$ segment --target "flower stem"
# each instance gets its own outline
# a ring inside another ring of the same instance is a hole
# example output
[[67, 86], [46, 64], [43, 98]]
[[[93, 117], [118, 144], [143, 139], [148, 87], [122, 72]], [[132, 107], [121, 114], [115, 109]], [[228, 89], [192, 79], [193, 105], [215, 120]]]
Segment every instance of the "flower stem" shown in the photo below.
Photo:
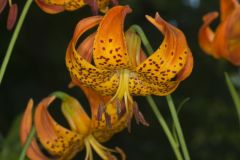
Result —
[[18, 160], [24, 160], [25, 158], [25, 156], [30, 144], [31, 144], [32, 139], [34, 136], [36, 131], [34, 126], [33, 128], [32, 126], [32, 128], [26, 141], [26, 142], [23, 147], [22, 151]]
[[185, 160], [190, 160], [190, 158], [187, 147], [185, 141], [183, 133], [181, 127], [177, 114], [177, 112], [172, 98], [171, 95], [167, 95], [166, 97], [169, 108], [172, 116], [173, 120], [176, 130], [177, 134], [181, 147], [183, 154]]
[[240, 123], [240, 98], [230, 79], [228, 75], [229, 74], [225, 72], [225, 79], [229, 90], [232, 98], [235, 105], [235, 107], [237, 111], [239, 120], [239, 125]]
[[27, 13], [33, 0], [27, 0], [27, 2], [26, 2], [24, 7], [17, 24], [13, 34], [10, 42], [6, 53], [0, 69], [0, 86], [2, 81], [2, 80], [7, 67], [8, 63], [10, 59], [11, 54], [13, 50], [14, 46], [19, 34], [21, 28]]
[[144, 46], [146, 49], [148, 54], [151, 55], [149, 54], [153, 53], [153, 49], [146, 36], [144, 32], [140, 26], [136, 25], [133, 25], [129, 28], [135, 30], [139, 35], [142, 41]]
[[167, 137], [174, 152], [176, 156], [177, 160], [183, 160], [182, 156], [179, 149], [178, 145], [175, 140], [166, 122], [164, 118], [158, 109], [157, 105], [156, 104], [151, 96], [147, 96], [146, 98], [154, 113], [163, 129]]

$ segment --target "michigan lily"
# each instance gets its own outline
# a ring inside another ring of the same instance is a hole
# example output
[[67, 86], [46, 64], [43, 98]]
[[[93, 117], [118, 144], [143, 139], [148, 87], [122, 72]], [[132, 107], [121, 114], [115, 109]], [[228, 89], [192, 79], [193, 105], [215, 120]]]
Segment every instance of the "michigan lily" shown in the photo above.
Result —
[[204, 52], [215, 57], [216, 58], [222, 58], [227, 60], [233, 64], [239, 66], [240, 64], [240, 7], [238, 1], [239, 0], [221, 0], [221, 4], [220, 13], [221, 19], [220, 23], [217, 27], [215, 32], [211, 29], [209, 25], [217, 18], [219, 13], [217, 12], [211, 12], [207, 14], [203, 17], [203, 24], [200, 29], [199, 32], [199, 43]]
[[[83, 19], [77, 25], [72, 39], [69, 44], [66, 55], [66, 63], [72, 79], [80, 83], [93, 89], [102, 95], [113, 96], [107, 104], [114, 103], [117, 101], [124, 101], [124, 106], [127, 111], [136, 106], [136, 102], [134, 102], [131, 95], [144, 96], [154, 94], [152, 95], [164, 96], [169, 94], [175, 90], [181, 81], [188, 77], [192, 71], [193, 61], [191, 52], [187, 44], [184, 34], [178, 29], [161, 18], [157, 12], [155, 18], [148, 16], [145, 17], [159, 30], [163, 33], [164, 39], [160, 46], [152, 55], [147, 58], [143, 56], [141, 49], [141, 40], [137, 43], [132, 43], [132, 40], [128, 38], [124, 32], [124, 21], [126, 14], [131, 12], [130, 6], [117, 6], [112, 8], [106, 13], [104, 17], [98, 16], [94, 16]], [[90, 42], [85, 45], [81, 44], [83, 49], [78, 51], [78, 41], [84, 33], [99, 24], [97, 32], [92, 34], [87, 38]]]
[[[27, 151], [27, 156], [33, 160], [47, 160], [51, 159], [66, 160], [72, 159], [78, 152], [82, 151], [85, 146], [86, 150], [86, 160], [92, 160], [93, 156], [92, 147], [102, 159], [113, 159], [117, 158], [111, 153], [116, 152], [120, 153], [122, 159], [125, 159], [125, 154], [120, 148], [112, 149], [107, 148], [100, 144], [102, 142], [108, 141], [114, 134], [126, 128], [128, 121], [129, 115], [122, 112], [120, 119], [115, 106], [109, 106], [105, 114], [101, 117], [98, 116], [98, 109], [99, 103], [108, 100], [109, 97], [102, 97], [98, 95], [92, 90], [84, 87], [83, 89], [89, 101], [91, 108], [92, 117], [90, 118], [86, 113], [79, 102], [74, 98], [64, 93], [60, 92], [53, 93], [53, 95], [45, 98], [37, 105], [34, 117], [34, 122], [38, 138], [41, 144], [51, 156], [51, 157], [44, 155], [41, 151], [36, 139], [33, 139]], [[64, 127], [56, 122], [48, 111], [50, 104], [54, 101], [56, 97], [61, 99], [62, 101], [61, 109], [70, 126], [71, 130]], [[32, 116], [33, 100], [30, 100], [28, 104], [21, 123], [20, 132], [20, 137], [22, 144], [24, 144], [32, 126]]]
[[104, 13], [108, 10], [108, 5], [110, 1], [112, 1], [113, 4], [116, 5], [118, 4], [118, 0], [39, 0], [35, 0], [39, 7], [44, 11], [51, 14], [59, 13], [65, 11], [65, 10], [70, 11], [76, 10], [85, 6], [88, 5], [92, 8], [93, 13], [96, 14], [98, 10], [99, 10]]

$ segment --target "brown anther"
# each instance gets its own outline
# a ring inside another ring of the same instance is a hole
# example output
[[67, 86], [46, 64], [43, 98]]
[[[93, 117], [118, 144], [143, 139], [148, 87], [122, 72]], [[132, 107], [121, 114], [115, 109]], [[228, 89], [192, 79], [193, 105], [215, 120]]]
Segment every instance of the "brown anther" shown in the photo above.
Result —
[[0, 15], [2, 13], [5, 8], [7, 4], [7, 0], [0, 0]]
[[111, 0], [114, 6], [115, 6], [119, 4], [119, 0]]
[[88, 4], [91, 8], [93, 16], [94, 15], [98, 15], [98, 9], [97, 0], [84, 0], [84, 2]]
[[122, 106], [121, 108], [121, 103], [119, 99], [118, 99], [115, 101], [117, 114], [118, 115], [118, 119], [121, 118], [122, 114], [122, 108], [121, 110]]
[[102, 116], [105, 111], [105, 107], [106, 108], [104, 104], [102, 103], [100, 103], [98, 109], [97, 116], [97, 120], [100, 121], [102, 120]]
[[7, 21], [7, 29], [10, 30], [13, 28], [17, 19], [18, 12], [18, 8], [17, 4], [12, 4], [10, 7], [10, 8]]
[[106, 112], [104, 114], [106, 122], [107, 127], [111, 129], [112, 127], [111, 123], [111, 119], [110, 115]]
[[149, 126], [149, 124], [145, 119], [143, 115], [140, 111], [136, 102], [134, 102], [133, 109], [133, 113], [137, 124], [141, 123], [141, 124], [145, 126]]
[[131, 133], [131, 119], [133, 119], [129, 116], [128, 115], [127, 122], [127, 128], [129, 133]]

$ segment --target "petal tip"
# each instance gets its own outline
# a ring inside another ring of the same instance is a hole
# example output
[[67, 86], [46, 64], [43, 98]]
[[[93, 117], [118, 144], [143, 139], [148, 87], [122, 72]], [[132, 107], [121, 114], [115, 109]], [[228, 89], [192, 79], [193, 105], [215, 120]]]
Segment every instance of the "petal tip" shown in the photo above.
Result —
[[204, 18], [202, 18], [205, 23], [208, 22], [210, 22], [217, 18], [219, 15], [219, 13], [217, 12], [211, 12], [207, 13], [207, 14], [202, 17]]

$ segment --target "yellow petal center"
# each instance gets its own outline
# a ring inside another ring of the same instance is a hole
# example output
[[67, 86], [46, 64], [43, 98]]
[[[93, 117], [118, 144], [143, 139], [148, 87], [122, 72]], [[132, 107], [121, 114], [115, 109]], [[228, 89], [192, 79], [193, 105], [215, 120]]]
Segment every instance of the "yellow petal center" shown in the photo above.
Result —
[[116, 102], [116, 100], [120, 101], [120, 103], [123, 99], [125, 104], [125, 105], [127, 113], [128, 111], [129, 113], [129, 107], [131, 103], [132, 105], [133, 101], [131, 95], [130, 95], [128, 87], [130, 74], [131, 72], [127, 69], [123, 69], [118, 71], [120, 81], [119, 79], [119, 85], [115, 95], [113, 97], [110, 101], [110, 103], [115, 102]]

